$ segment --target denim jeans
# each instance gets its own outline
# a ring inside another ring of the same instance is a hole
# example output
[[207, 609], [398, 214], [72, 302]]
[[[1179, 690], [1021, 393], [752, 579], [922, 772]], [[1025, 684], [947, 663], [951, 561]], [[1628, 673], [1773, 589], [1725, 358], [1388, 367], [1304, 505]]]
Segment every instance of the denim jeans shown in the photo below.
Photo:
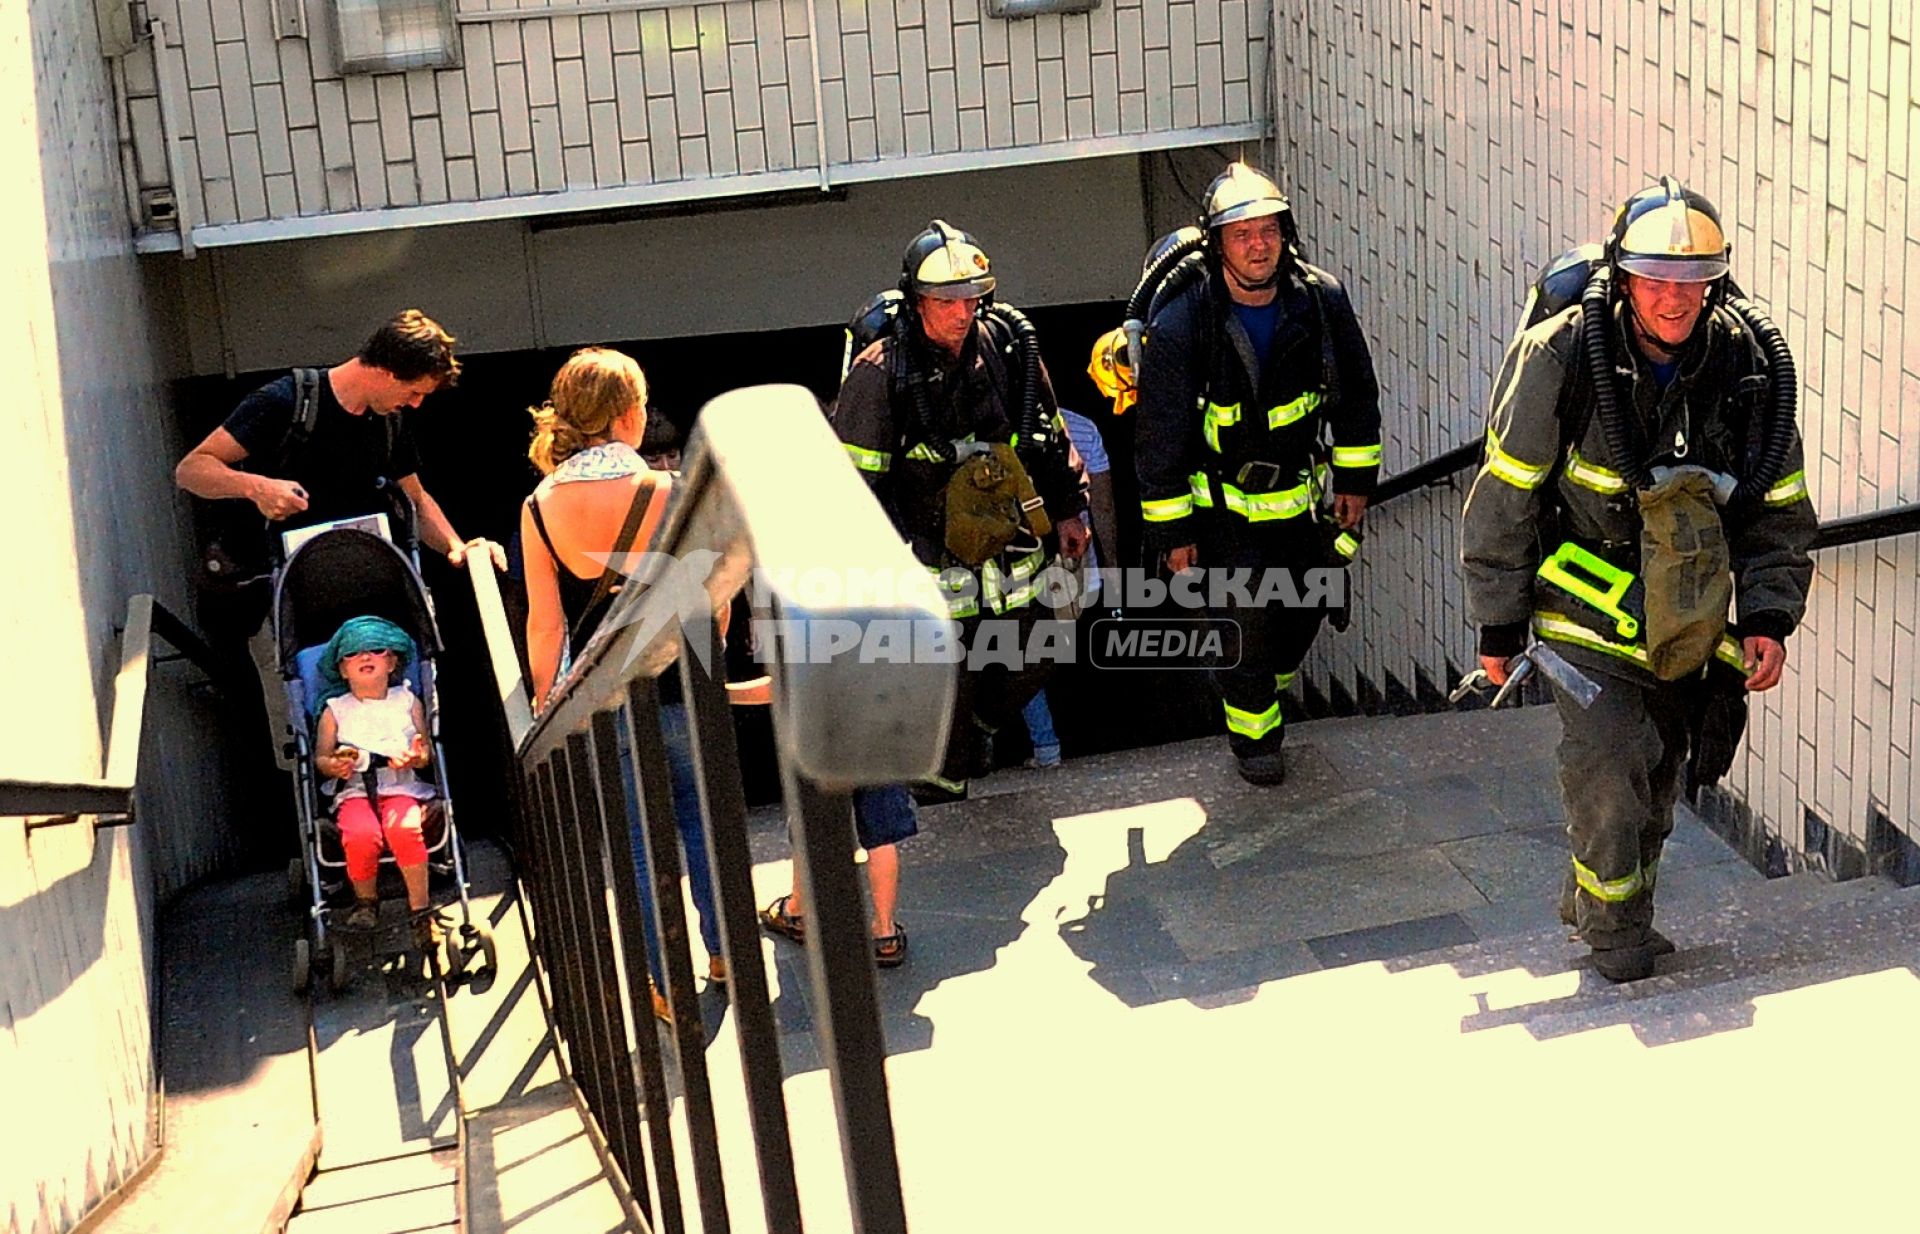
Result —
[[1023, 716], [1033, 745], [1035, 762], [1041, 766], [1058, 764], [1061, 759], [1061, 747], [1051, 714], [1045, 690], [1043, 689], [1033, 696], [1024, 709]]
[[[702, 940], [710, 956], [722, 955], [718, 915], [701, 818], [693, 762], [688, 712], [684, 704], [667, 704], [659, 709], [669, 772], [673, 810]], [[627, 809], [646, 941], [648, 969], [657, 984], [664, 983], [660, 949], [654, 926], [653, 890], [644, 868], [645, 845], [632, 743], [624, 720], [618, 728], [618, 746], [622, 773], [626, 786]]]

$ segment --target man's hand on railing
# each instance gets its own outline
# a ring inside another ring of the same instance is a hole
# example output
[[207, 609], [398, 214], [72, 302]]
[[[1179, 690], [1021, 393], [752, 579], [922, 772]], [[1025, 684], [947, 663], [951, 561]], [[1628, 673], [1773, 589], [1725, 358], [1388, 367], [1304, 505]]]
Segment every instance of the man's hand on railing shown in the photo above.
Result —
[[447, 550], [447, 559], [452, 566], [458, 568], [464, 565], [468, 554], [474, 551], [484, 549], [486, 557], [490, 559], [498, 572], [505, 573], [507, 569], [507, 561], [504, 546], [483, 537], [476, 537], [465, 541], [453, 543]]
[[1333, 515], [1339, 527], [1343, 530], [1351, 530], [1360, 524], [1370, 499], [1365, 495], [1335, 494], [1333, 502]]

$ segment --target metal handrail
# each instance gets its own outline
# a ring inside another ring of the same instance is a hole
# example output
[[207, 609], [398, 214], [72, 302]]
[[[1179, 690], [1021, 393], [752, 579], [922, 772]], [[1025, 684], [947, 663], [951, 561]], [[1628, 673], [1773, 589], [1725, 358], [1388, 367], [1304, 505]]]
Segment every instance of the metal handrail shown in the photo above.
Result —
[[104, 776], [97, 778], [46, 780], [17, 777], [0, 778], [0, 817], [27, 817], [35, 827], [92, 818], [97, 826], [118, 826], [132, 823], [153, 639], [158, 636], [216, 681], [222, 674], [216, 660], [204, 641], [149, 593], [130, 597], [121, 636], [121, 661], [115, 682], [114, 702]]
[[1909, 503], [1883, 510], [1822, 521], [1811, 546], [1816, 549], [1838, 547], [1905, 534], [1920, 532], [1920, 503]]
[[1377, 484], [1370, 503], [1377, 506], [1409, 492], [1443, 483], [1456, 472], [1478, 461], [1482, 448], [1482, 443], [1475, 441], [1451, 449], [1429, 460], [1382, 480]]
[[[726, 1229], [728, 1220], [681, 894], [679, 846], [657, 683], [677, 663], [685, 700], [762, 1195], [768, 1229], [800, 1228], [777, 1035], [759, 942], [742, 790], [714, 619], [751, 580], [754, 613], [781, 637], [762, 637], [799, 891], [808, 908], [809, 1003], [829, 1073], [855, 1230], [872, 1234], [905, 1229], [871, 955], [852, 847], [850, 790], [923, 778], [941, 763], [957, 680], [952, 662], [873, 662], [859, 652], [882, 623], [958, 646], [943, 595], [900, 539], [805, 389], [785, 385], [724, 394], [702, 410], [662, 526], [651, 548], [620, 564], [630, 581], [536, 718], [487, 555], [467, 559], [523, 789], [520, 853], [535, 946], [567, 1070], [609, 1170], [648, 1229], [682, 1230], [679, 1151], [664, 1112], [671, 1107], [642, 964], [648, 923], [660, 941], [688, 1156], [703, 1226]], [[652, 890], [652, 915], [638, 902], [641, 885]], [[805, 636], [818, 629], [839, 635], [829, 643]], [[628, 841], [633, 815], [645, 846]]]

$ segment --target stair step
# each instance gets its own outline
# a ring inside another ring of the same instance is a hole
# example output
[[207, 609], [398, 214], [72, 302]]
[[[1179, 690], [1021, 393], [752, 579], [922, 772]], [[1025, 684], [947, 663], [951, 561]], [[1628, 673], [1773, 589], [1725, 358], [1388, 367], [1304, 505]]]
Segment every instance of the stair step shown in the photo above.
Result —
[[[1470, 947], [1454, 964], [1464, 976], [1488, 978], [1480, 995], [1487, 1008], [1463, 1020], [1463, 1029], [1480, 1030], [1521, 1023], [1541, 1037], [1626, 1022], [1642, 1025], [1664, 998], [1684, 1000], [1694, 1009], [1713, 1003], [1737, 1004], [1741, 997], [1731, 992], [1744, 983], [1765, 982], [1769, 974], [1836, 962], [1900, 961], [1920, 948], [1898, 952], [1900, 940], [1920, 940], [1920, 895], [1853, 892], [1838, 901], [1772, 917], [1757, 916], [1738, 928], [1715, 931], [1696, 920], [1671, 930], [1680, 953], [1658, 960], [1654, 977], [1617, 986], [1589, 970], [1582, 946], [1565, 938], [1532, 938], [1524, 944], [1485, 948], [1476, 956]], [[1578, 987], [1569, 993], [1564, 977], [1579, 971]], [[1506, 976], [1515, 967], [1527, 970], [1529, 979]]]
[[[1623, 1000], [1599, 1000], [1576, 1009], [1533, 1017], [1525, 1022], [1528, 1031], [1542, 1040], [1629, 1023], [1642, 1042], [1650, 1046], [1670, 1044], [1752, 1026], [1756, 999], [1815, 987], [1897, 967], [1911, 971], [1916, 954], [1920, 954], [1920, 924], [1909, 923], [1906, 929], [1871, 947], [1829, 949], [1824, 954], [1774, 958], [1742, 972], [1731, 967], [1722, 979], [1702, 985], [1641, 990]], [[1628, 991], [1649, 984], [1642, 982], [1615, 988]]]
[[[1806, 873], [1755, 883], [1717, 886], [1692, 896], [1661, 903], [1656, 923], [1681, 947], [1706, 947], [1752, 925], [1775, 925], [1811, 915], [1820, 920], [1831, 914], [1920, 904], [1920, 888], [1901, 888], [1886, 879], [1866, 878], [1836, 883], [1819, 874]], [[1565, 971], [1583, 951], [1566, 926], [1558, 923], [1402, 956], [1387, 962], [1395, 972], [1448, 962], [1466, 976], [1522, 967], [1539, 975]]]
[[452, 1230], [456, 1228], [457, 1208], [454, 1184], [450, 1181], [437, 1186], [413, 1190], [308, 1211], [304, 1209], [287, 1223], [286, 1234], [423, 1234], [428, 1231]]
[[341, 1169], [323, 1171], [309, 1182], [301, 1196], [300, 1211], [305, 1212], [446, 1185], [456, 1180], [457, 1150], [444, 1149]]

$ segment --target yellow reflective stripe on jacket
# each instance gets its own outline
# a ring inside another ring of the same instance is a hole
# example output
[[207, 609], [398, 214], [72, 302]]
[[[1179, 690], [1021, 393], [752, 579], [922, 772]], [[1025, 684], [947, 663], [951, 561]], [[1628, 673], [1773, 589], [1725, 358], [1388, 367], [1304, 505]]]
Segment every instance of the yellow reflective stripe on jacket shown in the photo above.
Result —
[[1192, 494], [1185, 494], [1175, 497], [1141, 501], [1143, 519], [1150, 523], [1175, 521], [1192, 514], [1195, 503]]
[[1321, 405], [1322, 395], [1316, 391], [1309, 391], [1290, 401], [1270, 409], [1268, 413], [1268, 429], [1281, 428], [1298, 422]]
[[[1644, 647], [1616, 641], [1573, 621], [1564, 614], [1544, 610], [1535, 612], [1532, 623], [1534, 631], [1539, 637], [1572, 644], [1612, 655], [1645, 666], [1651, 665]], [[1749, 675], [1742, 645], [1730, 636], [1723, 635], [1715, 648], [1714, 656], [1743, 675]]]
[[1572, 862], [1576, 880], [1580, 888], [1595, 898], [1610, 903], [1620, 903], [1631, 899], [1645, 889], [1645, 879], [1642, 871], [1638, 868], [1622, 878], [1608, 880], [1600, 878], [1595, 872], [1574, 857]]
[[1222, 405], [1208, 401], [1205, 405], [1205, 414], [1203, 420], [1203, 435], [1209, 447], [1217, 454], [1221, 451], [1218, 435], [1219, 429], [1239, 423], [1241, 419], [1241, 406], [1238, 402], [1228, 405]]
[[959, 619], [977, 615], [979, 611], [977, 591], [970, 590], [971, 575], [962, 568], [954, 567], [949, 571], [936, 567], [928, 567], [936, 586], [944, 593], [950, 617]]
[[1572, 482], [1595, 492], [1608, 495], [1627, 492], [1628, 484], [1618, 473], [1591, 462], [1583, 457], [1576, 448], [1570, 448], [1565, 475]]
[[[937, 463], [946, 461], [941, 454], [930, 443], [920, 442], [907, 451], [905, 456], [908, 460]], [[955, 445], [971, 443], [976, 439], [974, 433], [968, 433], [965, 437], [956, 439]]]
[[1532, 621], [1534, 632], [1541, 638], [1572, 644], [1619, 657], [1645, 667], [1649, 665], [1649, 658], [1644, 648], [1632, 644], [1615, 641], [1572, 620], [1564, 614], [1550, 611], [1535, 611]]
[[1764, 503], [1769, 506], [1777, 507], [1790, 505], [1809, 496], [1805, 472], [1803, 468], [1786, 477], [1767, 491], [1763, 499]]
[[1361, 446], [1335, 446], [1332, 452], [1332, 466], [1344, 468], [1359, 468], [1379, 466], [1383, 458], [1383, 446], [1378, 443]]
[[1349, 532], [1344, 531], [1337, 534], [1334, 540], [1334, 548], [1342, 557], [1348, 560], [1353, 560], [1357, 555], [1360, 543], [1358, 539]]
[[1003, 613], [1030, 603], [1039, 594], [1040, 584], [1037, 575], [1045, 560], [1045, 549], [1038, 549], [1012, 562], [1004, 575], [997, 561], [989, 560], [981, 570], [982, 594], [989, 608], [996, 613]]
[[842, 442], [843, 446], [858, 469], [875, 474], [884, 474], [890, 469], [892, 456], [889, 452], [869, 450], [851, 443]]
[[1311, 508], [1312, 500], [1308, 486], [1302, 485], [1287, 489], [1261, 493], [1246, 493], [1232, 485], [1223, 483], [1221, 487], [1225, 506], [1253, 523], [1292, 518], [1305, 513]]
[[1290, 672], [1277, 673], [1275, 677], [1276, 689], [1280, 691], [1285, 691], [1293, 685], [1298, 676], [1298, 669]]
[[1196, 472], [1188, 476], [1193, 507], [1210, 509], [1214, 505], [1210, 480], [1206, 472]]
[[1283, 725], [1278, 701], [1260, 713], [1243, 710], [1223, 703], [1227, 726], [1233, 732], [1257, 740]]
[[1487, 458], [1483, 469], [1511, 485], [1524, 491], [1532, 491], [1543, 483], [1551, 471], [1551, 465], [1531, 465], [1506, 452], [1501, 448], [1498, 434], [1490, 426], [1487, 436]]

